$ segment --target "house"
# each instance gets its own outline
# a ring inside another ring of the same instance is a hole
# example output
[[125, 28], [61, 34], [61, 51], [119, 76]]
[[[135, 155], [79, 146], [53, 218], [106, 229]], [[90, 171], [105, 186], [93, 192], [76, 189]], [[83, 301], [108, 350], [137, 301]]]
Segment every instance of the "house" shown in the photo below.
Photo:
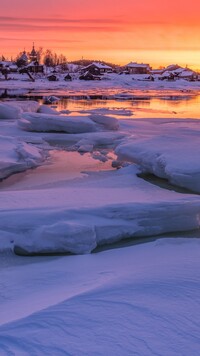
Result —
[[72, 81], [72, 78], [70, 74], [68, 73], [64, 78], [65, 81]]
[[138, 63], [134, 62], [131, 62], [125, 66], [125, 71], [126, 69], [127, 73], [132, 74], [149, 74], [151, 70], [151, 68], [149, 64]]
[[164, 73], [165, 69], [164, 68], [162, 69], [155, 69], [151, 70], [151, 74], [154, 75], [162, 75]]
[[157, 79], [162, 80], [174, 81], [175, 75], [172, 73], [174, 72], [166, 71]]
[[98, 62], [93, 62], [93, 63], [81, 69], [81, 71], [82, 73], [89, 72], [94, 75], [101, 75], [105, 73], [112, 72], [112, 67], [109, 66], [105, 64]]
[[22, 67], [27, 65], [29, 60], [28, 55], [27, 55], [25, 50], [24, 50], [17, 60], [16, 63], [18, 67]]
[[34, 73], [43, 73], [44, 71], [44, 66], [40, 64], [39, 63], [37, 60], [35, 61], [33, 61], [29, 63], [26, 67], [27, 68], [29, 72]]
[[78, 78], [81, 80], [88, 80], [86, 81], [91, 80], [101, 80], [101, 77], [97, 76], [92, 74], [92, 73], [88, 71], [84, 73]]
[[194, 81], [198, 79], [198, 74], [195, 72], [187, 68], [185, 68], [182, 72], [178, 74], [178, 78], [185, 79], [189, 81]]
[[8, 72], [9, 73], [16, 73], [18, 71], [18, 67], [17, 66], [14, 62], [10, 61], [0, 61], [0, 70], [4, 70]]
[[49, 81], [58, 81], [58, 79], [56, 75], [54, 74], [49, 75], [47, 78]]
[[173, 63], [172, 65], [168, 65], [165, 69], [165, 71], [175, 71], [179, 69], [180, 68], [181, 68], [179, 65], [175, 64], [175, 66]]

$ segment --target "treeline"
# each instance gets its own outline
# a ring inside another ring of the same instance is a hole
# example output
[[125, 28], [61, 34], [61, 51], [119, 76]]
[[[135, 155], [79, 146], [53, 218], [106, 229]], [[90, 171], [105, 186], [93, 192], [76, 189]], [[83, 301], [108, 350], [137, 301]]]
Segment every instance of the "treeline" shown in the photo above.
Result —
[[[93, 62], [98, 62], [97, 60], [93, 59], [81, 59], [68, 62], [67, 57], [63, 54], [58, 54], [50, 49], [43, 49], [43, 47], [40, 47], [37, 51], [37, 58], [38, 62], [43, 64], [47, 66], [48, 67], [53, 67], [59, 65], [64, 66], [68, 63], [85, 66], [89, 65]], [[22, 56], [24, 52], [20, 52], [15, 58], [11, 58], [11, 61], [15, 62], [20, 65], [20, 64], [24, 65], [22, 64], [24, 63], [19, 63], [19, 61]], [[100, 62], [113, 68], [115, 68], [118, 66], [115, 64], [99, 60], [99, 62]], [[5, 61], [9, 60], [8, 58], [3, 55], [0, 56], [0, 61]], [[30, 53], [27, 52], [28, 57]]]

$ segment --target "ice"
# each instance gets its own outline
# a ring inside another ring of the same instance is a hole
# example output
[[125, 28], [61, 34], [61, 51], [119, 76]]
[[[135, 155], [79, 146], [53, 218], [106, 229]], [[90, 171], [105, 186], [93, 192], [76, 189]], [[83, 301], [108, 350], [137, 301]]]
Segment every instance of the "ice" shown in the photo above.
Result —
[[34, 146], [13, 138], [13, 137], [4, 136], [0, 136], [0, 179], [6, 178], [8, 176], [14, 173], [23, 171], [29, 168], [35, 167], [43, 161], [45, 156], [41, 150]]
[[16, 107], [12, 105], [4, 103], [0, 103], [0, 119], [8, 120], [11, 119], [19, 119], [21, 111], [19, 107]]
[[7, 105], [7, 103], [12, 106], [20, 109], [22, 113], [23, 112], [37, 112], [38, 108], [39, 110], [40, 104], [36, 101], [31, 100], [21, 101], [16, 101], [12, 100], [12, 101], [5, 102]]
[[56, 132], [76, 133], [89, 132], [93, 132], [101, 130], [117, 130], [118, 126], [118, 122], [115, 118], [98, 115], [93, 115], [88, 117], [76, 116], [70, 116], [58, 115], [35, 113], [23, 113], [22, 118], [18, 122], [20, 128], [27, 131], [47, 132], [58, 131]]
[[119, 126], [119, 123], [117, 119], [113, 117], [103, 115], [93, 114], [89, 116], [90, 119], [102, 127], [102, 129], [107, 130], [118, 130]]
[[10, 119], [14, 120], [22, 118], [21, 117], [21, 113], [26, 112], [35, 112], [37, 111], [39, 107], [39, 103], [34, 101], [30, 101], [26, 100], [28, 101], [7, 101], [0, 103], [0, 119], [4, 119], [6, 120]]
[[[50, 187], [43, 185], [43, 189], [25, 190], [22, 196], [21, 191], [6, 191], [1, 193], [4, 208], [1, 212], [0, 228], [2, 237], [6, 233], [14, 231], [21, 233], [14, 238], [13, 245], [23, 249], [28, 253], [44, 253], [65, 252], [82, 253], [91, 252], [95, 246], [116, 242], [127, 238], [153, 236], [168, 232], [198, 230], [200, 223], [200, 201], [199, 197], [166, 191], [150, 184], [137, 177], [138, 170], [132, 165], [119, 170], [103, 172], [100, 176], [96, 173], [80, 180], [64, 183], [60, 186], [55, 184]], [[88, 231], [96, 231], [86, 236], [84, 233], [79, 235], [80, 239], [77, 244], [77, 238], [71, 240], [71, 233], [68, 227], [69, 222], [75, 225], [87, 227]], [[53, 231], [48, 240], [46, 231]], [[43, 240], [41, 231], [45, 231]], [[12, 219], [12, 226], [8, 223]], [[16, 204], [20, 199], [20, 205]], [[68, 240], [71, 242], [69, 247]]]
[[95, 114], [108, 115], [125, 116], [132, 116], [133, 114], [134, 113], [130, 110], [126, 109], [115, 109], [101, 108], [97, 108], [99, 109], [84, 110], [79, 112], [82, 113]]
[[40, 105], [37, 111], [39, 113], [46, 114], [59, 115], [60, 113], [52, 108], [46, 105]]
[[[200, 224], [200, 194], [170, 190], [142, 179], [139, 174], [152, 172], [159, 177], [168, 179], [171, 183], [199, 192], [199, 124], [197, 120], [159, 119], [115, 120], [116, 112], [111, 118], [108, 111], [90, 112], [91, 116], [66, 116], [49, 113], [22, 112], [22, 106], [19, 110], [20, 119], [12, 113], [11, 120], [1, 120], [0, 153], [0, 178], [12, 176], [0, 183], [0, 336], [0, 355], [6, 355], [117, 355], [198, 355], [200, 338], [199, 291], [199, 265], [200, 245], [198, 237]], [[12, 174], [40, 165], [49, 153], [51, 158], [54, 151], [54, 160], [48, 159], [43, 166], [17, 175]], [[84, 83], [88, 90], [97, 85], [96, 92], [103, 90], [111, 84], [104, 84]], [[122, 76], [121, 85], [133, 88], [131, 80]], [[44, 254], [45, 256], [24, 257], [18, 255]], [[79, 87], [79, 81], [68, 84], [74, 88]], [[43, 83], [44, 87], [55, 84]], [[129, 96], [128, 90], [124, 98]]]
[[[75, 253], [89, 253], [96, 247], [95, 232], [94, 228], [89, 226], [78, 224], [75, 222], [70, 222], [63, 221], [50, 225], [45, 225], [37, 229], [33, 232], [33, 236], [28, 240], [24, 243], [20, 244], [24, 247], [15, 246], [14, 251], [19, 254], [42, 253], [62, 253], [66, 252]], [[38, 246], [40, 247], [38, 251]]]
[[[200, 132], [198, 123], [192, 120], [188, 122], [179, 120], [175, 122], [158, 124], [156, 129], [151, 125], [148, 132], [145, 130], [145, 134], [138, 136], [136, 135], [129, 139], [127, 143], [123, 143], [117, 147], [116, 152], [121, 160], [122, 159], [132, 162], [137, 162], [145, 173], [152, 173], [157, 176], [166, 179], [171, 183], [178, 186], [186, 188], [192, 191], [200, 193], [200, 163], [199, 158], [200, 154], [199, 135]], [[136, 125], [135, 135], [140, 125]]]

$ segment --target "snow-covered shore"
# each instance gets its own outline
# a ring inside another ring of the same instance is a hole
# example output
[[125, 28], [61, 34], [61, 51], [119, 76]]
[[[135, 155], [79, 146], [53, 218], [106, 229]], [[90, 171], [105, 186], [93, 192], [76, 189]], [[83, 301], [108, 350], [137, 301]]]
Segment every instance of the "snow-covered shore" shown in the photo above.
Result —
[[50, 91], [52, 93], [58, 90], [63, 90], [64, 92], [72, 95], [76, 93], [83, 94], [105, 94], [109, 92], [111, 94], [124, 93], [131, 94], [135, 90], [178, 90], [182, 91], [193, 90], [200, 91], [200, 82], [198, 81], [190, 82], [184, 79], [181, 79], [173, 81], [161, 81], [157, 79], [153, 82], [144, 79], [149, 75], [127, 75], [123, 74], [121, 75], [113, 73], [104, 75], [100, 81], [82, 81], [77, 78], [68, 83], [64, 79], [64, 75], [60, 76], [60, 80], [55, 82], [49, 82], [47, 78], [38, 78], [35, 82], [31, 82], [26, 75], [13, 74], [13, 79], [7, 80], [0, 80], [0, 89], [4, 90], [7, 89], [13, 90], [18, 89], [24, 89], [40, 91]]

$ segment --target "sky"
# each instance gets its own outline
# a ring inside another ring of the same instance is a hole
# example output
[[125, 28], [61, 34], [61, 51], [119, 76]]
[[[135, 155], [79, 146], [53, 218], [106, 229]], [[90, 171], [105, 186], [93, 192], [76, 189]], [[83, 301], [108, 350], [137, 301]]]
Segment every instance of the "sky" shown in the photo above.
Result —
[[104, 60], [118, 64], [126, 64], [132, 61], [148, 63], [155, 68], [159, 66], [174, 63], [200, 70], [200, 23], [199, 19], [200, 7], [200, 0], [155, 0], [44, 0], [0, 0], [0, 54], [10, 57], [25, 49], [30, 52], [34, 40], [36, 49], [40, 47], [51, 49], [58, 53], [63, 53], [69, 61], [76, 59], [86, 58], [100, 60]]

